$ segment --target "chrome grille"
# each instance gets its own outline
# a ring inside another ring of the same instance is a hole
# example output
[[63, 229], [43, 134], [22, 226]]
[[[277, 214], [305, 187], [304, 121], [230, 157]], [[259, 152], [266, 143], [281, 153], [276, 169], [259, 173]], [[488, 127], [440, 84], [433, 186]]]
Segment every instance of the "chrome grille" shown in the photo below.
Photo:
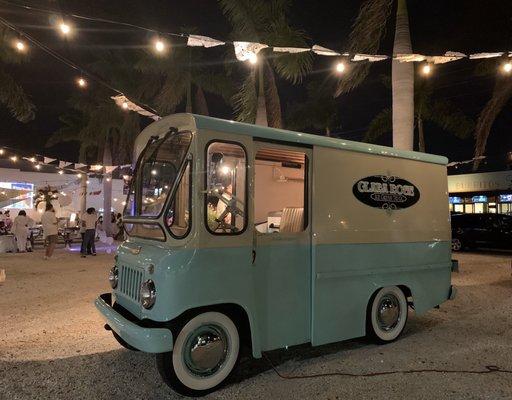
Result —
[[121, 266], [120, 270], [119, 283], [119, 292], [129, 297], [136, 302], [140, 302], [140, 287], [142, 282], [143, 276], [142, 271], [132, 268], [125, 266]]

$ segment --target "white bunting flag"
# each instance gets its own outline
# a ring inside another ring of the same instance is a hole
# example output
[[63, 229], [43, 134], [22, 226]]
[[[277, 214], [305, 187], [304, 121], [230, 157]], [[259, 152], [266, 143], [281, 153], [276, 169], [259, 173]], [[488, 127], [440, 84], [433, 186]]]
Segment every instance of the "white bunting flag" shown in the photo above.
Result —
[[126, 97], [123, 95], [111, 96], [111, 99], [120, 107], [128, 110], [133, 111], [141, 115], [149, 117], [156, 121], [162, 118], [156, 114], [141, 107], [132, 102]]
[[103, 166], [98, 164], [99, 165], [92, 165], [90, 166], [90, 170], [93, 171], [97, 172], [102, 170]]
[[469, 57], [469, 59], [473, 60], [474, 59], [480, 59], [493, 58], [500, 57], [505, 53], [501, 52], [490, 52], [486, 53], [479, 53], [471, 54]]
[[56, 159], [47, 157], [43, 157], [43, 162], [44, 164], [48, 164], [53, 162], [57, 160]]
[[193, 47], [203, 47], [208, 48], [223, 45], [226, 43], [209, 37], [197, 35], [189, 35], [187, 42], [187, 45]]
[[459, 52], [454, 52], [448, 51], [442, 56], [429, 56], [426, 58], [428, 62], [430, 62], [434, 64], [442, 64], [450, 62], [459, 60], [463, 58], [468, 57], [464, 54]]
[[427, 57], [423, 55], [419, 54], [396, 54], [394, 58], [395, 59], [402, 63], [405, 62], [418, 62], [425, 61]]
[[287, 47], [274, 47], [272, 48], [274, 52], [278, 52], [293, 53], [291, 54], [306, 52], [311, 51], [311, 49], [309, 48], [305, 48]]
[[64, 168], [72, 164], [71, 162], [61, 161], [59, 161], [59, 168]]
[[318, 45], [314, 45], [312, 48], [312, 51], [319, 55], [328, 56], [337, 56], [341, 55], [341, 54], [335, 51]]
[[359, 54], [355, 54], [351, 61], [357, 62], [359, 61], [363, 61], [376, 62], [385, 60], [389, 58], [388, 56], [383, 55], [379, 55]]
[[86, 167], [87, 165], [79, 163], [75, 163], [75, 167], [76, 169], [80, 169]]
[[110, 174], [112, 172], [119, 167], [117, 166], [105, 166], [105, 168], [106, 174]]
[[268, 48], [268, 45], [259, 43], [237, 41], [233, 42], [235, 53], [236, 58], [240, 61], [246, 61], [251, 59], [257, 55], [263, 48]]

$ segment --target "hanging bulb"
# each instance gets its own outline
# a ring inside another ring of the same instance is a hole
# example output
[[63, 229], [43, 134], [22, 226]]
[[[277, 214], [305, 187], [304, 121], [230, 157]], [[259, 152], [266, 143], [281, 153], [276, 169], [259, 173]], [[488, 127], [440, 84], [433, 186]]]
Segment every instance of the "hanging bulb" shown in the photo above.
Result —
[[256, 53], [251, 53], [248, 59], [249, 63], [253, 65], [257, 64], [258, 60], [258, 57]]
[[87, 86], [87, 82], [83, 77], [79, 77], [81, 78], [78, 78], [76, 82], [77, 82], [77, 85], [81, 88], [85, 88]]
[[17, 160], [17, 156], [11, 156], [10, 159], [12, 162], [16, 162]]
[[59, 29], [63, 35], [69, 35], [71, 31], [71, 29], [70, 25], [65, 23], [66, 22], [61, 22], [59, 25]]
[[341, 62], [338, 62], [336, 65], [336, 72], [339, 74], [345, 73], [346, 67], [345, 63]]
[[125, 100], [122, 104], [122, 107], [124, 110], [128, 110], [129, 106], [128, 102], [126, 101]]
[[39, 170], [41, 169], [41, 165], [37, 164], [36, 163], [35, 167], [38, 171]]
[[64, 175], [64, 171], [60, 170], [59, 169], [58, 174], [62, 175], [63, 173]]
[[429, 63], [425, 64], [421, 67], [421, 71], [423, 75], [427, 76], [431, 74], [432, 70], [432, 67]]
[[25, 43], [21, 40], [17, 40], [14, 45], [17, 51], [21, 53], [25, 52], [27, 48]]
[[503, 64], [502, 68], [504, 72], [508, 74], [512, 72], [512, 63], [508, 62], [507, 62]]

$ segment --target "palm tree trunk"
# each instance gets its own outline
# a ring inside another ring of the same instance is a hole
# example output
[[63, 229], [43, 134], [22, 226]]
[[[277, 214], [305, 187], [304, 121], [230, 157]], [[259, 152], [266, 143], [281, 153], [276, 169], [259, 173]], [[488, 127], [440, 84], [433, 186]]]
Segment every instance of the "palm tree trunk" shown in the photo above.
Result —
[[268, 125], [274, 128], [282, 128], [282, 117], [280, 99], [276, 83], [275, 75], [273, 70], [269, 63], [265, 62], [263, 66], [264, 70], [265, 94], [265, 100], [267, 117]]
[[417, 117], [418, 129], [418, 147], [420, 152], [425, 152], [425, 141], [424, 134], [423, 121], [422, 117]]
[[[401, 63], [393, 59], [392, 65], [393, 129], [393, 146], [398, 149], [409, 150], [413, 150], [414, 127], [414, 68], [413, 63]], [[412, 53], [406, 0], [398, 0], [393, 54]]]
[[267, 112], [265, 95], [264, 78], [264, 70], [263, 72], [264, 65], [261, 61], [258, 67], [258, 86], [257, 105], [256, 118], [255, 125], [268, 126]]
[[[111, 211], [112, 201], [112, 180], [103, 179], [103, 207], [104, 211], [103, 216], [103, 227], [107, 235], [108, 236], [112, 236]], [[107, 136], [104, 147], [103, 156], [103, 166], [112, 165], [112, 153], [111, 153], [109, 137]]]

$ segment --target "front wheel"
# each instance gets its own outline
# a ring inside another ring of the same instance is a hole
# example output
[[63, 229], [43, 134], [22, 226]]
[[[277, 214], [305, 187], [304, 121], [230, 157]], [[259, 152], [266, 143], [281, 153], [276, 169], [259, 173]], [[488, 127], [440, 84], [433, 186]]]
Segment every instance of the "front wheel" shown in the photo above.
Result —
[[158, 371], [167, 385], [180, 394], [188, 396], [203, 396], [219, 388], [230, 375], [238, 360], [240, 343], [238, 330], [232, 320], [227, 316], [219, 312], [205, 312], [190, 319], [179, 331], [175, 340], [174, 347], [172, 352], [157, 354], [156, 358]]
[[369, 336], [377, 342], [382, 344], [394, 341], [402, 332], [406, 324], [408, 313], [408, 307], [406, 298], [402, 290], [396, 286], [385, 287], [376, 292], [369, 304], [367, 318], [367, 332]]

